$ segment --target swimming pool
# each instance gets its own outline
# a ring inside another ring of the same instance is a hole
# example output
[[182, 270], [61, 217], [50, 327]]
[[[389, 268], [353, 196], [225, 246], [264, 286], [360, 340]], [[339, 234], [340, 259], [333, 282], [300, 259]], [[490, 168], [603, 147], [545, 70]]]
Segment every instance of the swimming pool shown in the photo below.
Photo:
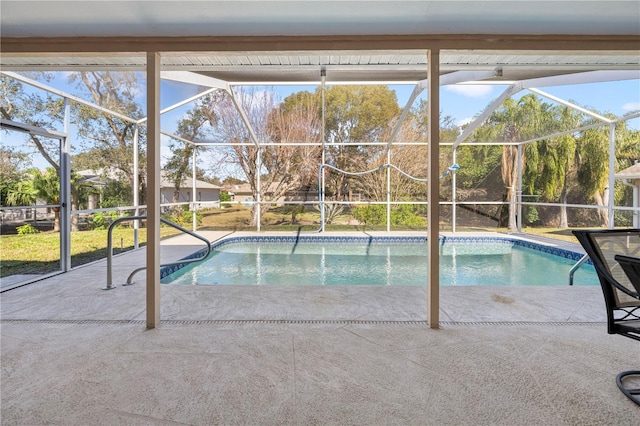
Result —
[[[182, 267], [176, 266], [162, 270], [162, 284], [239, 285], [373, 285], [414, 286], [427, 285], [427, 248], [425, 237], [293, 237], [242, 237], [230, 238], [214, 244], [210, 256], [203, 262]], [[495, 285], [500, 286], [566, 286], [571, 268], [582, 254], [511, 238], [468, 238], [447, 237], [440, 240], [440, 285], [445, 286]], [[599, 285], [593, 266], [585, 264], [575, 274], [574, 281], [576, 285]]]

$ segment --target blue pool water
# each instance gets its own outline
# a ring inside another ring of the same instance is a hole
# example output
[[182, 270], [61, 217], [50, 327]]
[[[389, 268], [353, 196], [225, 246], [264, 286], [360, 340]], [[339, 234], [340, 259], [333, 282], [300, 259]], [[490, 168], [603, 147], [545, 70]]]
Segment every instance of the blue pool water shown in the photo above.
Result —
[[[318, 238], [295, 239], [262, 237], [254, 241], [241, 239], [216, 245], [208, 259], [201, 263], [193, 264], [172, 272], [167, 270], [161, 282], [175, 284], [230, 285], [377, 285], [412, 286], [427, 285], [427, 248], [424, 238], [402, 238], [369, 240], [351, 238], [340, 241]], [[440, 278], [442, 286], [472, 286], [477, 285], [518, 286], [568, 286], [569, 271], [581, 255], [555, 249], [556, 254], [547, 253], [545, 247], [504, 239], [446, 240], [440, 242]], [[585, 264], [575, 273], [574, 285], [598, 285], [598, 280], [593, 266]]]

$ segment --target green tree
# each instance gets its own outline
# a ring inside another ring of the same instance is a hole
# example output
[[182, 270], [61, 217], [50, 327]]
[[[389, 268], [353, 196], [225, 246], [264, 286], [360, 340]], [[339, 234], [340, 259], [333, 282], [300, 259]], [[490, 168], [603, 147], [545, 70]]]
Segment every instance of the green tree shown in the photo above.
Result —
[[[92, 152], [99, 161], [99, 167], [91, 169], [96, 171], [108, 169], [110, 174], [123, 174], [131, 189], [135, 178], [133, 167], [133, 141], [136, 128], [135, 123], [121, 119], [110, 114], [79, 104], [74, 110], [74, 119], [78, 128], [81, 146]], [[132, 72], [85, 71], [70, 74], [69, 83], [74, 83], [81, 94], [88, 96], [95, 104], [136, 120], [144, 116], [143, 110], [137, 99], [138, 94], [142, 91], [141, 75]], [[145, 169], [146, 158], [143, 153], [145, 144], [146, 131], [144, 126], [139, 126], [139, 169], [142, 173]], [[140, 188], [144, 187], [144, 178], [139, 176]]]
[[504, 103], [488, 118], [487, 122], [476, 131], [476, 140], [483, 141], [503, 142], [501, 162], [501, 171], [502, 181], [505, 187], [505, 195], [504, 199], [508, 204], [508, 228], [512, 231], [516, 229], [516, 220], [515, 197], [518, 178], [518, 160], [524, 165], [528, 154], [536, 155], [534, 147], [530, 144], [526, 144], [521, 151], [521, 158], [518, 158], [518, 152], [517, 143], [525, 141], [544, 134], [552, 125], [553, 116], [550, 111], [551, 105], [543, 102], [534, 94], [529, 94], [522, 97], [517, 101], [511, 98], [506, 99]]
[[[609, 227], [609, 221], [608, 211], [604, 208], [609, 205], [609, 191], [614, 189], [609, 188], [609, 126], [603, 125], [602, 127], [584, 130], [578, 138], [578, 181], [590, 199], [594, 200], [597, 205], [603, 208], [597, 210], [602, 226]], [[623, 169], [632, 165], [634, 161], [640, 157], [640, 132], [628, 129], [625, 121], [615, 123], [615, 159], [614, 164], [616, 168], [614, 172]], [[620, 201], [624, 194], [622, 190], [614, 195], [614, 200]]]
[[32, 180], [24, 180], [17, 183], [7, 190], [3, 205], [11, 206], [30, 206], [36, 203], [38, 193], [34, 187]]
[[[626, 122], [620, 122], [616, 127], [616, 137], [618, 142], [617, 146], [616, 165], [616, 173], [630, 167], [638, 161], [640, 161], [640, 130], [630, 129]], [[633, 205], [633, 189], [627, 185], [617, 185], [615, 195], [616, 205], [629, 206]], [[632, 226], [631, 217], [623, 214], [621, 219], [616, 218], [616, 225]]]
[[[74, 148], [89, 145], [89, 149], [75, 155], [78, 159], [72, 159], [72, 163], [77, 163], [96, 171], [102, 170], [107, 174], [114, 170], [127, 177], [128, 187], [132, 188], [133, 178], [133, 134], [135, 125], [83, 105], [79, 105], [72, 101], [71, 118], [78, 130], [79, 141], [74, 142]], [[93, 102], [111, 110], [137, 119], [143, 116], [142, 109], [135, 99], [142, 89], [138, 75], [134, 73], [90, 72], [70, 73], [69, 81], [76, 84], [82, 95], [88, 95]], [[7, 76], [0, 76], [0, 81], [3, 90], [11, 101], [11, 105], [0, 105], [0, 114], [5, 118], [48, 129], [61, 129], [64, 115], [64, 100], [57, 96], [36, 91], [26, 91], [22, 83]], [[59, 140], [38, 137], [29, 133], [27, 143], [35, 147], [49, 166], [59, 173]], [[82, 204], [82, 198], [86, 192], [77, 187], [82, 181], [71, 176], [72, 202]], [[40, 81], [48, 81], [53, 78], [53, 74], [39, 73], [28, 73], [28, 77]], [[141, 127], [140, 148], [144, 147], [144, 127]], [[140, 155], [140, 170], [144, 170], [144, 155]], [[143, 189], [145, 178], [140, 176], [141, 189]], [[72, 227], [78, 218], [74, 216]], [[71, 208], [78, 208], [74, 203]]]
[[106, 179], [105, 183], [100, 192], [100, 208], [128, 206], [132, 204], [133, 200], [131, 189], [127, 183], [123, 181], [114, 179]]
[[[59, 172], [50, 166], [43, 172], [35, 170], [32, 175], [33, 177], [32, 184], [38, 198], [44, 200], [46, 204], [60, 204], [60, 181]], [[52, 209], [54, 213], [54, 231], [60, 231], [60, 207], [53, 207]]]
[[[386, 86], [376, 85], [358, 85], [348, 86], [338, 85], [325, 88], [325, 128], [327, 147], [327, 162], [340, 169], [348, 171], [361, 171], [367, 169], [371, 159], [378, 158], [381, 149], [357, 144], [367, 142], [384, 142], [383, 136], [388, 134], [394, 119], [400, 114], [400, 109], [395, 92]], [[348, 198], [349, 190], [349, 184], [353, 179], [341, 173], [332, 172], [326, 175], [326, 181], [330, 191], [337, 200]], [[320, 102], [321, 87], [316, 92]]]
[[[7, 104], [0, 105], [0, 114], [3, 118], [47, 129], [58, 129], [62, 128], [64, 105], [63, 99], [46, 93], [25, 90], [22, 83], [8, 76], [2, 75], [0, 79], [0, 85], [6, 98], [11, 101]], [[26, 142], [35, 147], [45, 161], [56, 170], [59, 170], [59, 141], [55, 139], [42, 138], [32, 134], [25, 134]], [[53, 74], [39, 73], [27, 73], [29, 77], [37, 80], [48, 81], [53, 78]]]
[[[564, 229], [568, 228], [568, 222], [567, 207], [570, 177], [575, 170], [575, 160], [577, 152], [577, 141], [571, 133], [554, 138], [538, 141], [531, 144], [530, 154], [527, 159], [526, 171], [524, 177], [529, 194], [541, 193], [543, 201], [555, 201], [559, 198], [561, 205], [559, 212], [559, 227]], [[581, 116], [576, 110], [560, 104], [551, 109], [556, 126], [554, 131], [566, 131], [578, 128], [581, 122]]]
[[[30, 171], [32, 177], [31, 186], [35, 194], [36, 198], [44, 200], [46, 204], [60, 204], [60, 179], [59, 172], [50, 166], [44, 172], [34, 169]], [[70, 185], [71, 187], [71, 200], [72, 210], [78, 209], [82, 202], [86, 204], [89, 192], [93, 190], [92, 186], [84, 181], [84, 177], [72, 172]], [[54, 231], [59, 231], [60, 227], [60, 207], [53, 207], [54, 217]], [[78, 230], [78, 226], [77, 215], [72, 215], [72, 230]]]
[[231, 176], [227, 176], [222, 182], [223, 185], [239, 185], [247, 183], [247, 182], [241, 179], [236, 178]]
[[[190, 110], [179, 120], [177, 128], [176, 135], [187, 141], [194, 141], [204, 138], [210, 128], [216, 124], [218, 120], [215, 109], [215, 105], [221, 100], [223, 96], [221, 92], [215, 92], [197, 100], [194, 108]], [[169, 146], [171, 155], [164, 166], [164, 170], [167, 178], [173, 183], [175, 190], [172, 202], [177, 204], [179, 192], [185, 183], [187, 176], [190, 176], [194, 152], [198, 155], [204, 149], [193, 144], [172, 139]], [[174, 214], [179, 212], [179, 206], [176, 206]]]
[[[598, 206], [606, 206], [608, 203], [608, 149], [609, 143], [608, 132], [601, 129], [589, 129], [582, 132], [578, 140], [579, 167], [577, 176], [580, 183], [585, 192], [595, 201]], [[609, 225], [609, 221], [606, 209], [598, 209], [598, 214], [604, 227]]]
[[26, 172], [26, 166], [28, 163], [28, 155], [15, 149], [15, 148], [0, 146], [0, 205], [29, 205], [27, 204], [15, 204], [7, 198], [9, 193], [14, 192], [22, 193], [21, 189], [17, 188], [23, 179]]

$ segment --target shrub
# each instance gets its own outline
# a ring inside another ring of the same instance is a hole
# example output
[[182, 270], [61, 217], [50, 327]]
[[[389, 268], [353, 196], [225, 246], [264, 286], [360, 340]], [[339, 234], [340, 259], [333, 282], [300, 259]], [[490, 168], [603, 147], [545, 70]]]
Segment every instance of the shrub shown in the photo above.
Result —
[[107, 229], [113, 221], [119, 217], [118, 211], [111, 211], [106, 213], [104, 212], [98, 212], [93, 215], [89, 224], [90, 229], [97, 230], [103, 230]]
[[[325, 214], [325, 222], [330, 225], [337, 217], [339, 215], [343, 213], [344, 207], [338, 204], [324, 204]], [[314, 206], [314, 209], [321, 213], [321, 209], [319, 205]]]
[[[426, 219], [416, 213], [418, 207], [407, 204], [402, 204], [392, 207], [390, 217], [392, 226], [422, 227], [426, 225]], [[376, 205], [369, 205], [356, 207], [352, 211], [352, 215], [359, 221], [366, 225], [386, 225], [386, 206], [381, 204]]]
[[391, 211], [391, 224], [394, 226], [421, 227], [426, 226], [426, 219], [416, 214], [417, 207], [407, 204], [402, 204], [393, 207]]
[[[180, 210], [171, 214], [162, 215], [163, 218], [172, 222], [185, 228], [189, 228], [192, 223], [192, 213], [187, 206], [183, 206]], [[196, 222], [199, 226], [202, 222], [202, 215], [200, 211], [196, 211]]]
[[102, 190], [101, 202], [100, 206], [103, 208], [132, 205], [133, 201], [133, 196], [131, 192], [131, 186], [126, 182], [111, 179], [107, 179], [104, 187]]
[[16, 228], [16, 230], [19, 235], [36, 234], [40, 232], [39, 230], [30, 224], [26, 224]]
[[305, 210], [303, 205], [287, 205], [281, 210], [285, 214], [290, 214], [291, 216], [291, 224], [295, 224], [297, 221], [297, 216], [300, 214], [304, 213]]
[[534, 206], [525, 206], [525, 224], [530, 225], [536, 224], [539, 220], [540, 219], [538, 209]]
[[379, 204], [377, 205], [367, 205], [355, 207], [351, 212], [354, 218], [366, 225], [377, 225], [386, 224], [386, 206]]

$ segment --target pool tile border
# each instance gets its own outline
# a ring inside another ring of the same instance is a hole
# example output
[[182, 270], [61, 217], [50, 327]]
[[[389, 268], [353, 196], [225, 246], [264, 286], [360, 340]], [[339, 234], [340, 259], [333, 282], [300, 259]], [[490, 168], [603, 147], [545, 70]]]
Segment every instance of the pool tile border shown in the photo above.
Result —
[[[277, 243], [314, 242], [321, 243], [351, 243], [374, 242], [399, 243], [419, 243], [426, 242], [427, 237], [423, 236], [371, 236], [367, 237], [351, 236], [326, 236], [316, 235], [314, 236], [245, 236], [224, 238], [211, 244], [212, 250], [231, 244], [252, 243], [262, 243], [266, 242]], [[515, 245], [571, 260], [578, 262], [585, 254], [566, 249], [543, 244], [509, 236], [441, 236], [439, 239], [441, 244], [446, 242], [467, 243], [499, 243]], [[188, 264], [177, 264], [161, 268], [160, 279], [165, 278]], [[207, 249], [201, 249], [179, 260], [187, 260], [202, 256]], [[590, 259], [586, 263], [591, 264]]]

